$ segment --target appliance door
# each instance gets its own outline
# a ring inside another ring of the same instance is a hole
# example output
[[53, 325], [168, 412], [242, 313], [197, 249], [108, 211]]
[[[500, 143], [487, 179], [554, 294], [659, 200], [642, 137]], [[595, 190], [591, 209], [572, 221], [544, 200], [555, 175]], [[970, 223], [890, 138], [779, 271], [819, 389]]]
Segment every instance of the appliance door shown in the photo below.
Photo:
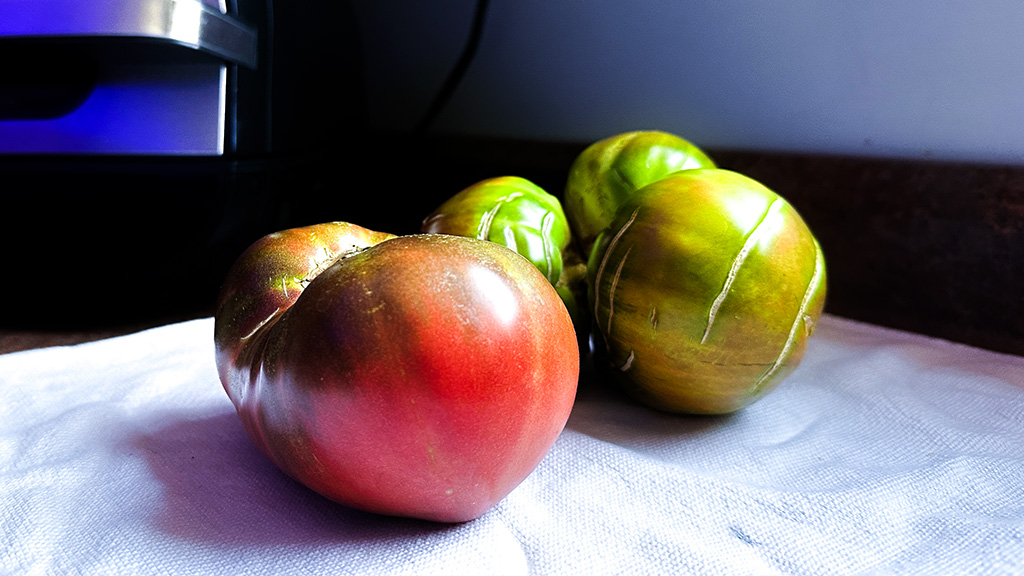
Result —
[[164, 154], [219, 155], [226, 152], [229, 66], [257, 67], [257, 30], [239, 21], [211, 0], [5, 0], [0, 3], [0, 61], [5, 62], [5, 71], [0, 80], [0, 154]]

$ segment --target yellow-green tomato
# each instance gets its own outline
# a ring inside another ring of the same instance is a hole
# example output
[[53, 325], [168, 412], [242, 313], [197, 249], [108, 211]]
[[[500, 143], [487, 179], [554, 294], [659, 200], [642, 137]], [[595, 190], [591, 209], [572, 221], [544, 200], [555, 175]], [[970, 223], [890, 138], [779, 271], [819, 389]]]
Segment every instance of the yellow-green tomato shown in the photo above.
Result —
[[459, 192], [441, 205], [423, 221], [420, 231], [469, 237], [501, 244], [524, 256], [541, 271], [558, 292], [578, 327], [585, 316], [585, 264], [576, 250], [569, 225], [559, 200], [529, 180], [515, 176], [501, 176], [480, 181]]
[[630, 394], [652, 407], [671, 412], [711, 414], [731, 413], [749, 404], [777, 386], [798, 364], [824, 307], [826, 288], [825, 262], [819, 244], [799, 214], [785, 199], [748, 177], [727, 170], [705, 169], [678, 172], [640, 189], [623, 204], [611, 224], [599, 235], [588, 260], [589, 297], [596, 353]]
[[620, 205], [627, 200], [634, 191], [669, 174], [680, 170], [702, 168], [714, 168], [715, 164], [703, 151], [692, 143], [676, 135], [660, 131], [634, 131], [613, 136], [593, 143], [577, 156], [570, 168], [565, 193], [565, 208], [568, 220], [585, 255], [598, 234], [607, 227], [615, 216]]

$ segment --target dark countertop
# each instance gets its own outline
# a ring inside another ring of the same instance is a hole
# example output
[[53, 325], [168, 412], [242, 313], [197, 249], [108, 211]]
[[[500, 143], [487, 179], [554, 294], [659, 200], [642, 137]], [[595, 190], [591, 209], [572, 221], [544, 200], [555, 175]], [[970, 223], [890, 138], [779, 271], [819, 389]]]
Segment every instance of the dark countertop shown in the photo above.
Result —
[[68, 346], [126, 335], [172, 323], [185, 321], [212, 315], [210, 311], [196, 309], [193, 314], [183, 314], [175, 316], [156, 318], [133, 323], [127, 322], [96, 327], [80, 326], [61, 328], [36, 329], [28, 328], [11, 328], [0, 326], [0, 354], [5, 354], [22, 351], [57, 346]]
[[[1024, 356], [1024, 299], [1019, 296], [1024, 280], [1024, 167], [708, 149], [720, 167], [736, 170], [758, 180], [789, 200], [801, 213], [822, 244], [830, 273], [826, 311], [840, 316]], [[363, 144], [364, 151], [394, 150], [397, 142], [405, 153], [335, 160], [346, 165], [326, 163], [322, 171], [293, 179], [300, 171], [283, 168], [268, 179], [252, 178], [246, 182], [261, 182], [257, 200], [189, 204], [187, 194], [173, 215], [177, 219], [194, 211], [215, 233], [235, 232], [232, 242], [208, 243], [192, 259], [166, 255], [177, 246], [153, 224], [139, 230], [151, 235], [136, 272], [169, 268], [168, 279], [147, 279], [161, 292], [149, 298], [139, 275], [116, 285], [120, 295], [142, 294], [135, 307], [106, 322], [106, 308], [74, 304], [69, 309], [92, 309], [92, 316], [56, 322], [64, 314], [53, 313], [47, 322], [34, 322], [55, 298], [32, 298], [62, 271], [50, 261], [32, 279], [34, 287], [9, 281], [4, 300], [27, 321], [9, 322], [12, 312], [0, 320], [0, 353], [105, 338], [179, 320], [211, 315], [218, 282], [238, 252], [262, 234], [284, 227], [344, 219], [370, 228], [401, 234], [417, 232], [420, 220], [450, 195], [483, 178], [512, 174], [528, 178], [555, 195], [561, 195], [568, 167], [585, 144], [453, 137], [418, 139], [405, 135], [380, 135]], [[202, 273], [190, 277], [168, 267], [183, 262], [204, 262]], [[55, 294], [81, 296], [83, 287], [72, 290], [58, 287]], [[90, 259], [106, 248], [76, 250]], [[174, 295], [189, 292], [192, 298], [175, 306]], [[73, 243], [88, 245], [88, 233], [76, 236]], [[101, 218], [109, 207], [97, 206], [93, 215]], [[62, 204], [59, 199], [41, 202], [44, 207]], [[257, 209], [275, 217], [257, 220]], [[138, 170], [133, 185], [146, 179]], [[236, 224], [234, 229], [218, 225], [223, 221]], [[172, 231], [184, 224], [164, 223]], [[93, 304], [91, 293], [81, 303]], [[188, 290], [177, 285], [185, 277]], [[133, 264], [123, 258], [118, 266]], [[160, 210], [146, 218], [159, 218]]]

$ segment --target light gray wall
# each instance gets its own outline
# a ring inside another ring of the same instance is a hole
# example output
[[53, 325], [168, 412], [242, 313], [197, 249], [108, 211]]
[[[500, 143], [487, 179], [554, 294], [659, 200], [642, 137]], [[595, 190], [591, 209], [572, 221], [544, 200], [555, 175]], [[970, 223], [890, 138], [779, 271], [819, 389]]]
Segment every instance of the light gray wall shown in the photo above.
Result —
[[[1024, 164], [1024, 3], [1014, 0], [863, 0], [856, 2], [797, 0], [723, 0], [709, 3], [661, 0], [493, 0], [477, 57], [450, 105], [435, 125], [436, 132], [583, 142], [631, 129], [654, 128], [677, 132], [702, 146]], [[398, 0], [353, 0], [364, 38], [371, 126], [405, 131], [415, 124], [456, 59], [469, 30], [474, 1], [418, 2]]]

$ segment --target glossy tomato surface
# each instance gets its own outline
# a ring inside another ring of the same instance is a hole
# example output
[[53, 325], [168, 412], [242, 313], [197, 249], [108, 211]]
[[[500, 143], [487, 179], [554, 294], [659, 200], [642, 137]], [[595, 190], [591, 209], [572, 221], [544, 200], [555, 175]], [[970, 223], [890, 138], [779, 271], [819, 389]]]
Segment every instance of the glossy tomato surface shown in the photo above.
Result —
[[500, 244], [523, 255], [541, 271], [558, 292], [573, 318], [579, 332], [586, 334], [586, 266], [578, 251], [561, 204], [557, 198], [527, 179], [514, 176], [502, 176], [479, 181], [465, 188], [444, 202], [422, 222], [421, 232], [450, 234], [487, 240]]
[[638, 189], [679, 170], [716, 167], [713, 160], [702, 150], [690, 141], [671, 133], [645, 130], [622, 133], [595, 142], [580, 153], [570, 167], [564, 198], [566, 214], [583, 254], [588, 254], [594, 240], [612, 221], [623, 203]]
[[629, 393], [655, 408], [673, 412], [713, 414], [729, 413], [746, 406], [777, 386], [798, 364], [823, 308], [826, 289], [826, 269], [820, 246], [798, 213], [781, 197], [750, 178], [724, 169], [681, 171], [638, 190], [621, 208], [611, 226], [600, 235], [589, 260], [590, 303], [594, 317], [595, 351]]
[[[568, 312], [545, 277], [527, 259], [496, 243], [448, 235], [418, 235], [387, 239], [344, 256], [320, 271], [289, 308], [244, 336], [240, 347], [231, 339], [218, 330], [218, 349], [228, 351], [219, 356], [222, 378], [250, 437], [281, 469], [314, 490], [338, 502], [373, 512], [447, 522], [473, 520], [499, 501], [532, 472], [562, 431], [574, 401], [579, 365], [575, 334]], [[217, 315], [218, 326], [236, 324], [234, 317]], [[254, 275], [242, 272], [238, 276], [246, 285]]]

